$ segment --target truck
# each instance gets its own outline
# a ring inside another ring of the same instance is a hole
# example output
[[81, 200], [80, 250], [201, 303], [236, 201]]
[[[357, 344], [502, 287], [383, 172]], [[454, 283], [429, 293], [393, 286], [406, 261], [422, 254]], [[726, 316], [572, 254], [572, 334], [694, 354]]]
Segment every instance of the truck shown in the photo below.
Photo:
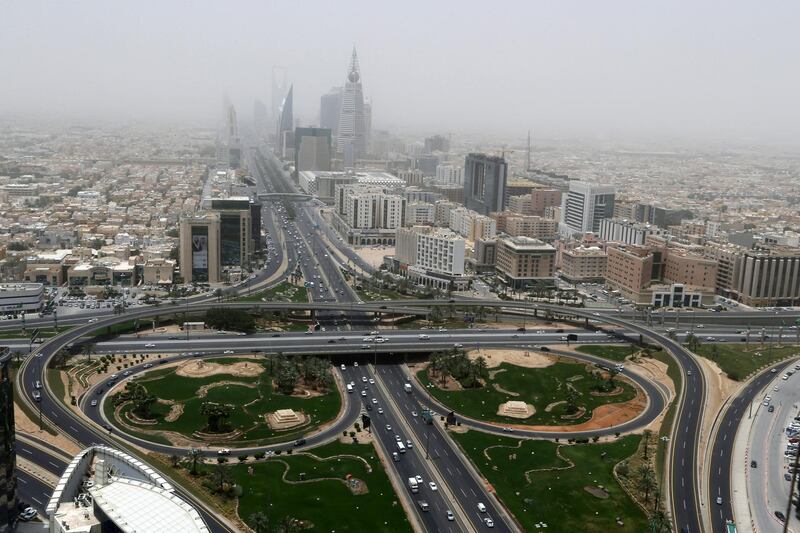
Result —
[[433, 413], [428, 409], [423, 409], [421, 412], [421, 416], [423, 421], [427, 424], [433, 424]]
[[418, 493], [419, 491], [419, 486], [417, 481], [415, 478], [411, 477], [412, 478], [408, 478], [408, 485], [411, 492], [412, 493]]
[[411, 393], [412, 391], [412, 385], [409, 383], [405, 383], [404, 385], [404, 389], [406, 393]]
[[406, 448], [403, 442], [398, 441], [396, 444], [397, 446], [398, 451], [402, 454], [406, 452]]
[[352, 393], [354, 389], [352, 384], [350, 384], [348, 383], [346, 387], [348, 393]]

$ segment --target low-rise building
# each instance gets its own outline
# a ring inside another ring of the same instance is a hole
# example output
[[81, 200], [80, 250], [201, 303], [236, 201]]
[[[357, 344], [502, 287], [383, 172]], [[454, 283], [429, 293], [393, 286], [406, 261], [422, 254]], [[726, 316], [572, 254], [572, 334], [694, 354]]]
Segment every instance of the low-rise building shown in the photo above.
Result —
[[574, 283], [583, 282], [597, 282], [602, 281], [605, 277], [607, 258], [607, 253], [599, 247], [595, 246], [579, 246], [574, 248], [561, 250], [560, 255], [560, 270], [563, 277], [568, 280]]
[[646, 223], [639, 223], [624, 219], [604, 219], [600, 221], [599, 238], [606, 241], [640, 245], [644, 244], [648, 235], [662, 235], [667, 233], [667, 231], [653, 225]]
[[409, 202], [406, 207], [406, 212], [405, 221], [407, 225], [433, 225], [435, 218], [435, 208], [433, 204], [424, 202]]
[[41, 310], [44, 304], [44, 285], [41, 283], [4, 283], [0, 285], [0, 314], [15, 314], [23, 312], [37, 312]]

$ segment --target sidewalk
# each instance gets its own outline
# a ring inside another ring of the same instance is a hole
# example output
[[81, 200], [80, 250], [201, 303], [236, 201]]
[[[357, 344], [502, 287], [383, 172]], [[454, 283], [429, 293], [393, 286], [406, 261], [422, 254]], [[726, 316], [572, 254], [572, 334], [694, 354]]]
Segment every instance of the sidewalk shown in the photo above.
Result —
[[755, 526], [752, 519], [747, 490], [750, 471], [749, 464], [749, 444], [752, 429], [758, 410], [762, 407], [759, 402], [752, 417], [743, 417], [737, 431], [731, 461], [731, 486], [733, 490], [731, 497], [731, 505], [736, 525], [737, 533], [755, 533]]

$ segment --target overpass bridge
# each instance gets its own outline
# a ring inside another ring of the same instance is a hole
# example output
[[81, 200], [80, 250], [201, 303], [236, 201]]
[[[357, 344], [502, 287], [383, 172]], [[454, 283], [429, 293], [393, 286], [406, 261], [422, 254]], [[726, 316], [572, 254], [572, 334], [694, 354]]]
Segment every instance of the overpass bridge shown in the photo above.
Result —
[[259, 193], [257, 196], [259, 200], [270, 201], [294, 201], [299, 202], [312, 200], [314, 196], [305, 193], [287, 192], [276, 192], [274, 193]]

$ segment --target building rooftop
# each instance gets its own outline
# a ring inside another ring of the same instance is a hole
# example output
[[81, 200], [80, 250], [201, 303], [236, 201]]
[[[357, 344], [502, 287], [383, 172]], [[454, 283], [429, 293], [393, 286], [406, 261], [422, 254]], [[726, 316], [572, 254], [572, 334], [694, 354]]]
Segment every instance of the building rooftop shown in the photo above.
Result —
[[541, 251], [550, 250], [555, 251], [554, 247], [538, 239], [522, 236], [516, 236], [514, 237], [505, 237], [500, 239], [507, 246], [518, 251]]

